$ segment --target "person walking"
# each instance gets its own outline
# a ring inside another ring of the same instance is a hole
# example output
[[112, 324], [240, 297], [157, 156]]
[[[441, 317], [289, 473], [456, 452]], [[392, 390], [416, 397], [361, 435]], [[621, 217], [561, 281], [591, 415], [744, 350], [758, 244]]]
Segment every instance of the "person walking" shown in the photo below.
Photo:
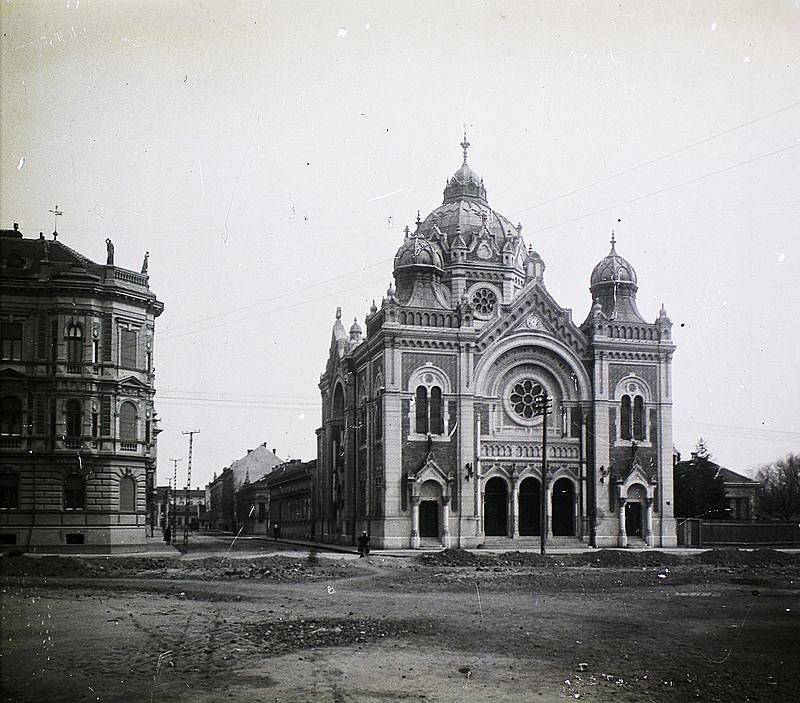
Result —
[[358, 549], [360, 558], [362, 558], [369, 555], [370, 543], [370, 538], [366, 531], [362, 531], [362, 533], [358, 539]]

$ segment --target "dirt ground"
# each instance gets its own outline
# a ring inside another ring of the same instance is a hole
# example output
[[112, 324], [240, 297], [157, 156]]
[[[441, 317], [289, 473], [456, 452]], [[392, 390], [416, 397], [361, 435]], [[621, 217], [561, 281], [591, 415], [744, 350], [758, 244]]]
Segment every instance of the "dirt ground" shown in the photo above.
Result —
[[187, 557], [19, 557], [3, 559], [1, 668], [3, 701], [262, 701], [266, 702], [413, 701], [783, 701], [800, 700], [800, 556], [765, 550], [756, 552], [718, 551], [683, 557], [669, 554], [604, 551], [542, 558], [535, 554], [494, 555], [454, 552], [410, 558], [339, 555], [235, 551], [222, 561], [223, 540]]

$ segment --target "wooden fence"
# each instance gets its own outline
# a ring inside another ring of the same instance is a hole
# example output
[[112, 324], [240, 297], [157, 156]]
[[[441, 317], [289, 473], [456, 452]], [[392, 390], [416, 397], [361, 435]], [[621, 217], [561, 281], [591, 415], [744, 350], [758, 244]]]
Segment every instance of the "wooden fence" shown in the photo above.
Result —
[[800, 522], [780, 522], [722, 521], [693, 518], [685, 519], [677, 518], [678, 545], [683, 546], [706, 547], [737, 546], [800, 546]]

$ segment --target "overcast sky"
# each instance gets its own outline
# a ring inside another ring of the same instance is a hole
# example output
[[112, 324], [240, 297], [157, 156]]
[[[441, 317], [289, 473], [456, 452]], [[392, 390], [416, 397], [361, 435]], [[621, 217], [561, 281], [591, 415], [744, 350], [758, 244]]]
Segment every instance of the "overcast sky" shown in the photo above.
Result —
[[516, 222], [547, 263], [544, 282], [580, 325], [590, 308], [589, 273], [609, 249], [610, 229], [639, 276], [638, 308], [653, 321], [663, 300], [674, 325], [674, 431], [676, 447], [687, 454], [702, 434], [717, 461], [739, 471], [800, 449], [800, 283], [800, 2], [348, 2], [2, 2], [0, 169], [0, 223], [7, 228], [16, 220], [29, 238], [53, 231], [50, 209], [59, 204], [61, 241], [103, 263], [106, 237], [114, 239], [117, 265], [137, 270], [149, 250], [151, 286], [166, 307], [156, 326], [157, 409], [165, 431], [159, 436], [159, 483], [171, 476], [171, 457], [185, 458], [188, 443], [181, 430], [196, 429], [192, 484], [201, 485], [248, 449], [265, 442], [283, 457], [313, 458], [320, 419], [317, 383], [325, 365], [337, 305], [348, 326], [386, 292], [403, 227], [440, 204], [445, 181], [460, 165], [462, 124], [468, 124], [471, 166], [485, 179], [491, 206]]

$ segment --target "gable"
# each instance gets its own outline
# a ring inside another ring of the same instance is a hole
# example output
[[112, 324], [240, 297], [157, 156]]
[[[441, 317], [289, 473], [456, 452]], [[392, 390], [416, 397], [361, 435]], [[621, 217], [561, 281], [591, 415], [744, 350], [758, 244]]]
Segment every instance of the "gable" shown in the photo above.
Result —
[[519, 331], [539, 331], [555, 337], [579, 356], [583, 356], [587, 349], [586, 339], [578, 327], [573, 323], [570, 310], [560, 307], [541, 284], [533, 282], [522, 289], [508, 311], [482, 329], [478, 336], [477, 348], [479, 353], [508, 334]]

